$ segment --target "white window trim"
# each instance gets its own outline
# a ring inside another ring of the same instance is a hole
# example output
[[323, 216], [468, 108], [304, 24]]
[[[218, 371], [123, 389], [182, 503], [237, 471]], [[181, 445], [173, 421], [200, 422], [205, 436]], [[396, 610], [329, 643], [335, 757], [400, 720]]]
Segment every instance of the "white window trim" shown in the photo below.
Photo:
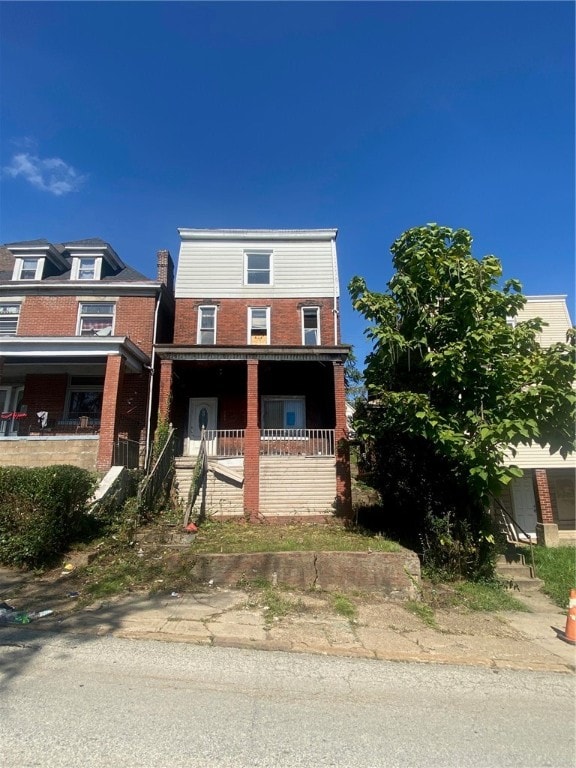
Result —
[[22, 300], [15, 300], [13, 301], [1, 301], [0, 306], [17, 306], [19, 310], [15, 313], [5, 314], [0, 314], [0, 319], [4, 319], [9, 318], [11, 319], [16, 318], [16, 327], [13, 333], [2, 333], [2, 327], [0, 324], [0, 336], [9, 337], [15, 336], [17, 335], [22, 305]]
[[[42, 279], [42, 276], [44, 272], [45, 257], [27, 256], [29, 257], [17, 257], [15, 261], [13, 276], [12, 280], [24, 280], [29, 281]], [[24, 261], [29, 261], [34, 259], [36, 262], [36, 270], [34, 278], [22, 278], [21, 275], [24, 265]]]
[[266, 315], [266, 341], [264, 345], [270, 345], [271, 330], [270, 329], [270, 307], [262, 307], [257, 306], [255, 307], [248, 307], [247, 324], [247, 344], [251, 346], [257, 346], [251, 341], [252, 321], [252, 313], [254, 310], [265, 311]]
[[[321, 344], [320, 314], [320, 306], [305, 306], [301, 308], [301, 320], [302, 342], [302, 346], [320, 346]], [[315, 345], [307, 345], [305, 341], [305, 333], [304, 318], [304, 314], [306, 310], [314, 310], [316, 313], [317, 324], [316, 327], [317, 336], [317, 340]]]
[[[259, 250], [251, 249], [244, 252], [244, 285], [248, 285], [252, 288], [261, 288], [273, 285], [273, 253], [269, 250]], [[269, 256], [269, 282], [265, 283], [248, 283], [248, 257], [252, 255], [261, 256]]]
[[[78, 336], [82, 336], [82, 318], [85, 316], [82, 312], [82, 307], [89, 304], [106, 304], [112, 306], [112, 330], [108, 336], [114, 336], [115, 324], [116, 306], [115, 302], [107, 301], [80, 301], [78, 307], [78, 312], [76, 334]], [[89, 317], [89, 312], [85, 314]], [[103, 315], [105, 318], [107, 315]]]
[[216, 344], [217, 336], [217, 328], [218, 310], [218, 306], [213, 304], [206, 304], [198, 306], [197, 325], [197, 331], [196, 342], [199, 346], [203, 344], [201, 340], [202, 324], [201, 322], [202, 318], [202, 310], [209, 309], [214, 309], [214, 339], [212, 343], [214, 345]]
[[[73, 260], [70, 278], [72, 280], [77, 280], [81, 279], [86, 280], [101, 280], [102, 262], [102, 258], [93, 256], [88, 254], [84, 255], [79, 255], [74, 257]], [[82, 261], [86, 259], [94, 259], [94, 276], [91, 278], [80, 278], [79, 275]]]

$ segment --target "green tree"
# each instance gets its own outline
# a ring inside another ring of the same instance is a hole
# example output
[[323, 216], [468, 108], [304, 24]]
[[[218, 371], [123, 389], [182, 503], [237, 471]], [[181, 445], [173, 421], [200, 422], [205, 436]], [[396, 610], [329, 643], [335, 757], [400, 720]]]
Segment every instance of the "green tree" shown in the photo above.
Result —
[[470, 507], [485, 508], [491, 494], [497, 494], [513, 477], [522, 475], [521, 470], [504, 462], [505, 453], [521, 444], [537, 443], [563, 455], [574, 448], [575, 395], [573, 387], [576, 371], [573, 345], [564, 342], [542, 350], [536, 338], [544, 323], [538, 319], [518, 322], [514, 319], [526, 302], [518, 280], [509, 280], [499, 287], [502, 271], [500, 260], [490, 255], [478, 260], [471, 255], [472, 238], [469, 232], [432, 224], [408, 230], [391, 245], [395, 273], [383, 293], [370, 291], [362, 277], [354, 277], [348, 286], [354, 307], [371, 323], [366, 332], [374, 347], [366, 362], [367, 403], [356, 411], [356, 434], [373, 444], [386, 437], [403, 435], [407, 442], [445, 461], [449, 471], [445, 482], [459, 485]]

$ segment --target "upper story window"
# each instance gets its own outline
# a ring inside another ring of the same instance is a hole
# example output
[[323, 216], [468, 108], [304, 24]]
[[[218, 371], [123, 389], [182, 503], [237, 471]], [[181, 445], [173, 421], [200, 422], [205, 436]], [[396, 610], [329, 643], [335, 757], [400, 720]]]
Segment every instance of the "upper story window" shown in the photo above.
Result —
[[203, 345], [210, 345], [216, 343], [216, 306], [200, 306], [198, 310], [199, 313], [198, 320], [197, 343]]
[[320, 345], [319, 307], [304, 307], [302, 310], [302, 340], [303, 344], [308, 346], [313, 345]]
[[20, 312], [20, 303], [0, 303], [0, 336], [15, 336], [17, 332], [18, 321]]
[[102, 259], [94, 257], [75, 257], [73, 260], [71, 275], [71, 280], [96, 280], [100, 279], [101, 273], [101, 267]]
[[84, 336], [112, 336], [114, 327], [114, 315], [115, 307], [114, 303], [94, 302], [80, 304], [78, 327], [77, 335]]
[[270, 333], [269, 308], [264, 307], [262, 308], [248, 308], [248, 344], [254, 344], [265, 345], [269, 344]]
[[271, 253], [245, 253], [245, 283], [249, 285], [270, 285], [272, 282]]
[[25, 257], [27, 258], [16, 258], [15, 263], [13, 277], [14, 280], [39, 280], [42, 278], [44, 263], [44, 258]]

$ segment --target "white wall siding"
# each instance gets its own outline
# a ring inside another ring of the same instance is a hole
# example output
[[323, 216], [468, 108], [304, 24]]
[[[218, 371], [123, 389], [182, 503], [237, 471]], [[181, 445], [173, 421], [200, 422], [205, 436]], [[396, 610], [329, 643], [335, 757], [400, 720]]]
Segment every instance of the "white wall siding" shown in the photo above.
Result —
[[[176, 279], [175, 292], [177, 298], [253, 298], [332, 297], [339, 292], [332, 250], [332, 241], [307, 241], [303, 240], [285, 241], [226, 241], [221, 242], [215, 241], [182, 241], [180, 249]], [[264, 252], [269, 251], [272, 255], [272, 285], [244, 285], [244, 255], [246, 251]]]
[[[213, 517], [217, 519], [219, 515], [224, 516], [243, 515], [243, 486], [228, 479], [219, 474], [209, 470], [207, 477], [206, 500], [206, 512], [209, 517]], [[195, 505], [196, 510], [200, 508], [200, 499], [198, 499]]]
[[333, 512], [336, 493], [336, 478], [335, 461], [333, 457], [260, 457], [260, 512], [265, 515], [296, 515], [300, 516], [322, 514]]
[[519, 446], [515, 457], [511, 453], [507, 454], [505, 461], [507, 465], [513, 464], [522, 468], [540, 468], [544, 469], [553, 468], [561, 469], [573, 467], [576, 467], [576, 454], [570, 454], [564, 460], [559, 452], [550, 455], [548, 448], [542, 448], [537, 445], [530, 446]]
[[529, 297], [525, 306], [518, 314], [517, 319], [523, 321], [539, 317], [547, 323], [539, 337], [540, 344], [544, 347], [548, 347], [554, 343], [566, 341], [566, 332], [571, 326], [571, 322], [567, 307], [565, 296], [534, 296]]

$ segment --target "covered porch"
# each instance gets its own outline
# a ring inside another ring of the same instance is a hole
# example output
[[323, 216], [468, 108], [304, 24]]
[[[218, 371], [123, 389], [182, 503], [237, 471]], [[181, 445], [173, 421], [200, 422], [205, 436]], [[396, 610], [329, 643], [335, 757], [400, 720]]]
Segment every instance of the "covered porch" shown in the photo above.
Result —
[[116, 461], [119, 440], [139, 444], [145, 437], [149, 384], [148, 357], [126, 337], [90, 338], [69, 337], [45, 339], [16, 337], [3, 340], [0, 362], [0, 464], [40, 466], [52, 463], [69, 463], [104, 472]]
[[[214, 504], [219, 508], [217, 484], [234, 484], [243, 491], [235, 494], [234, 510], [228, 505], [228, 514], [245, 514], [256, 520], [260, 514], [280, 514], [282, 509], [287, 516], [327, 513], [344, 513], [349, 500], [349, 479], [343, 367], [348, 351], [347, 347], [317, 350], [295, 348], [187, 348], [167, 346], [156, 348], [161, 360], [160, 411], [177, 429], [179, 464], [191, 470], [203, 439], [214, 479]], [[222, 488], [222, 498], [230, 496], [229, 489]]]

